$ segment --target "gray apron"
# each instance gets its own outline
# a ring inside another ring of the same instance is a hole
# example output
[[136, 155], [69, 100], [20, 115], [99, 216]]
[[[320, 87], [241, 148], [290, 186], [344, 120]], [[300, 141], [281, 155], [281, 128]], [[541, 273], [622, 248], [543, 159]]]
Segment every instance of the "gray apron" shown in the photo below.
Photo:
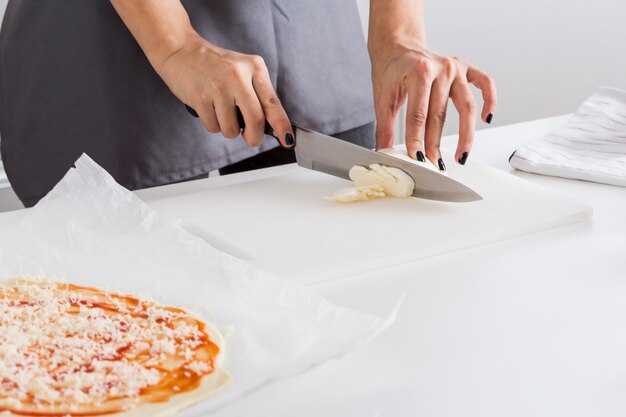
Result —
[[[189, 179], [245, 159], [277, 146], [275, 139], [267, 138], [260, 148], [248, 148], [241, 139], [227, 140], [220, 135], [207, 132], [199, 120], [191, 117], [152, 68], [138, 45], [109, 2], [104, 0], [65, 0], [61, 2], [32, 0], [9, 0], [0, 36], [0, 117], [1, 153], [7, 174], [15, 191], [26, 205], [32, 205], [47, 193], [84, 151], [111, 173], [119, 183], [130, 189], [144, 188]], [[187, 0], [182, 2], [189, 13], [194, 28], [206, 39], [222, 47], [245, 53], [261, 55], [268, 66], [273, 84], [290, 118], [303, 126], [333, 135], [374, 121], [369, 62], [355, 0]], [[375, 146], [370, 135], [355, 143], [369, 147]]]

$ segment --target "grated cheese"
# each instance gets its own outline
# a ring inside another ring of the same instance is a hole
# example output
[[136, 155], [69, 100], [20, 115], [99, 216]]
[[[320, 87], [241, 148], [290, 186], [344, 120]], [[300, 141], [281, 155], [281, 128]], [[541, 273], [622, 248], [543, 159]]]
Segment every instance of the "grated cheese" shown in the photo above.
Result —
[[[180, 371], [184, 376], [205, 375], [213, 371], [213, 357], [198, 354], [198, 349], [206, 347], [209, 342], [198, 321], [182, 310], [161, 306], [151, 301], [108, 293], [95, 289], [60, 283], [18, 281], [14, 286], [0, 288], [0, 410], [37, 409], [71, 411], [83, 406], [103, 404], [110, 400], [128, 399], [126, 406], [137, 403], [144, 392]], [[169, 387], [173, 393], [180, 392], [180, 386]]]

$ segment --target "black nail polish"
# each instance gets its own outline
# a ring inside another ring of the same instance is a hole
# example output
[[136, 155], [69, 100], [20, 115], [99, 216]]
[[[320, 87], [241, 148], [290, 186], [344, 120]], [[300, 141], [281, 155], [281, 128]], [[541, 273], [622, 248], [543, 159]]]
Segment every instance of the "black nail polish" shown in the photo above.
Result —
[[465, 165], [466, 162], [468, 157], [468, 152], [463, 152], [461, 156], [458, 161], [460, 165]]
[[491, 113], [489, 113], [486, 118], [486, 122], [487, 124], [491, 124], [492, 118], [493, 118], [493, 114]]
[[293, 135], [289, 132], [285, 134], [285, 142], [288, 146], [292, 146], [295, 145], [295, 141]]
[[425, 162], [425, 157], [422, 151], [417, 151], [416, 155], [416, 159], [420, 162]]
[[185, 106], [188, 112], [194, 117], [198, 118], [199, 116], [195, 109], [185, 104]]
[[446, 169], [446, 167], [442, 159], [443, 158], [439, 158], [438, 160], [438, 164], [439, 168], [441, 171], [445, 171]]

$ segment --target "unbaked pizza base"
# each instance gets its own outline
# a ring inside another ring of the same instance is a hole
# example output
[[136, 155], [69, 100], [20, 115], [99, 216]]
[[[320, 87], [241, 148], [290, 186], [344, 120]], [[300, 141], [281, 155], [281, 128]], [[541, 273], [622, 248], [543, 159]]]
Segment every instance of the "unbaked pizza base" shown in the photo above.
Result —
[[[175, 395], [170, 398], [169, 401], [161, 403], [143, 403], [128, 411], [110, 414], [104, 414], [101, 416], [122, 417], [169, 417], [210, 397], [230, 382], [231, 378], [229, 374], [220, 368], [216, 368], [214, 372], [203, 378], [200, 386], [196, 389], [192, 391]], [[0, 417], [28, 417], [28, 414], [15, 414], [11, 412], [5, 411], [0, 413]], [[79, 416], [79, 414], [72, 414], [72, 416]]]
[[[232, 379], [229, 373], [220, 368], [225, 356], [225, 341], [223, 336], [216, 326], [209, 322], [202, 320], [206, 325], [205, 329], [211, 340], [220, 347], [220, 353], [216, 358], [216, 366], [214, 371], [210, 374], [202, 378], [201, 382], [199, 387], [191, 391], [173, 395], [167, 402], [149, 402], [141, 403], [127, 411], [105, 414], [99, 414], [100, 416], [123, 417], [169, 417], [184, 410], [207, 399], [226, 386]], [[18, 414], [8, 411], [0, 411], [0, 417], [41, 417], [41, 414], [28, 414], [22, 413]], [[13, 286], [25, 280], [23, 277], [19, 279], [0, 279], [0, 286], [5, 287]], [[90, 415], [88, 414], [75, 413], [70, 416]]]
[[[169, 417], [212, 396], [218, 391], [229, 383], [231, 378], [229, 374], [220, 368], [216, 368], [214, 372], [203, 378], [200, 386], [196, 389], [192, 391], [179, 394], [172, 396], [167, 402], [161, 403], [143, 403], [128, 411], [105, 415], [113, 417]], [[18, 416], [9, 412], [8, 416], [23, 417], [23, 415]]]

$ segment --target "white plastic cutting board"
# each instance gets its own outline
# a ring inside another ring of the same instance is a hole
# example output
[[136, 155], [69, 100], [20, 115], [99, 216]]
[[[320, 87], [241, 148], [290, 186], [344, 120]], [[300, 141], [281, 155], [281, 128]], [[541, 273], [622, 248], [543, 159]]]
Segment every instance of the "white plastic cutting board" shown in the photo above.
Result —
[[149, 204], [167, 217], [220, 249], [247, 260], [257, 267], [304, 284], [309, 284], [441, 254], [584, 220], [591, 216], [592, 208], [585, 204], [557, 195], [546, 189], [486, 165], [470, 162], [466, 167], [450, 164], [448, 175], [460, 180], [483, 196], [483, 201], [468, 203], [446, 203], [417, 199], [386, 199], [350, 204], [341, 204], [324, 200], [324, 196], [330, 195], [337, 189], [351, 184], [347, 181], [294, 166], [285, 175], [153, 201]]

